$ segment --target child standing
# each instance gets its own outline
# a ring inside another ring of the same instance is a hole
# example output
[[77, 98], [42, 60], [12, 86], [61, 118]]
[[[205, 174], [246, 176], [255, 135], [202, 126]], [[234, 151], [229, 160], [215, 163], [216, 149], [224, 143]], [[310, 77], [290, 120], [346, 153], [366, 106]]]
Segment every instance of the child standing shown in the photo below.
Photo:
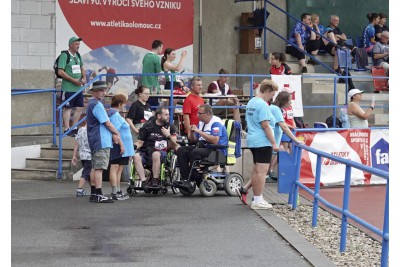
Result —
[[76, 191], [76, 196], [79, 197], [86, 196], [87, 194], [83, 188], [85, 182], [90, 181], [90, 177], [92, 173], [91, 154], [88, 141], [87, 133], [87, 129], [86, 125], [79, 129], [77, 134], [75, 138], [75, 142], [73, 155], [72, 160], [72, 164], [75, 165], [77, 164], [77, 153], [79, 149], [79, 155], [83, 168], [82, 174], [78, 183], [78, 187]]

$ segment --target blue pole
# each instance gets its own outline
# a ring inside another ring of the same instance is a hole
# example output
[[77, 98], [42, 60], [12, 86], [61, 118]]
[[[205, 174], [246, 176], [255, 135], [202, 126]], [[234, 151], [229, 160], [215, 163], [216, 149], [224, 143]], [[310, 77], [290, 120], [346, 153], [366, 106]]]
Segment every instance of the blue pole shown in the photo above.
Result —
[[389, 236], [389, 179], [387, 179], [386, 191], [385, 204], [384, 218], [383, 231], [382, 245], [381, 258], [381, 265], [382, 267], [386, 267], [388, 266], [389, 246], [389, 241], [387, 237]]
[[[336, 120], [337, 98], [336, 94], [337, 92], [337, 88], [336, 77], [334, 77], [334, 89], [333, 106], [334, 106], [333, 111], [333, 128], [336, 128], [337, 124], [336, 126]], [[345, 97], [346, 99], [348, 98], [346, 97]]]
[[340, 248], [340, 252], [344, 252], [346, 247], [347, 229], [348, 224], [347, 217], [346, 213], [348, 212], [349, 204], [351, 176], [351, 166], [347, 165], [346, 164], [345, 175], [344, 194], [343, 199], [342, 218], [341, 229]]
[[263, 29], [264, 41], [264, 59], [266, 59], [268, 58], [267, 41], [267, 29], [266, 31], [267, 23], [267, 7], [266, 9], [267, 2], [268, 1], [264, 0], [264, 25]]
[[62, 124], [63, 123], [62, 116], [62, 108], [60, 108], [59, 111], [59, 164], [58, 169], [57, 178], [59, 181], [62, 177], [62, 141], [63, 137]]
[[297, 149], [297, 154], [295, 158], [296, 160], [296, 174], [294, 186], [292, 201], [292, 209], [296, 209], [297, 208], [297, 204], [299, 191], [299, 187], [297, 184], [297, 183], [299, 180], [300, 176], [301, 162], [302, 148], [299, 147], [298, 151]]
[[170, 123], [172, 126], [173, 122], [174, 110], [175, 107], [173, 103], [173, 90], [174, 84], [175, 76], [172, 72], [170, 76], [170, 99], [169, 103], [170, 109], [169, 107], [170, 113]]
[[54, 91], [53, 94], [53, 130], [52, 128], [53, 132], [53, 145], [51, 146], [55, 147], [57, 146], [56, 143], [56, 91]]
[[250, 89], [249, 87], [250, 91], [250, 100], [253, 96], [253, 89], [254, 77], [252, 74], [250, 77]]
[[317, 226], [318, 210], [318, 200], [320, 188], [320, 184], [321, 168], [321, 156], [319, 155], [317, 156], [316, 169], [316, 174], [314, 188], [314, 193], [313, 208], [312, 223], [312, 227], [316, 227]]

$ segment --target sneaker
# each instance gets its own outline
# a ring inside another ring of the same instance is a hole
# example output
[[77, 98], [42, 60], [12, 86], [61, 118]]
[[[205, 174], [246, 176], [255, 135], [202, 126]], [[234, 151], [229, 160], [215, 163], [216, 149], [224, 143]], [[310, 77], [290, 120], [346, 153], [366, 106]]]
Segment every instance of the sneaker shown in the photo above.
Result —
[[114, 201], [118, 201], [119, 200], [117, 196], [117, 194], [112, 194], [110, 195], [110, 199], [112, 199]]
[[94, 202], [99, 203], [114, 203], [114, 200], [110, 198], [106, 197], [102, 195], [96, 195], [96, 201]]
[[271, 169], [269, 176], [271, 178], [277, 180], [278, 178], [277, 174], [272, 170]]
[[86, 190], [77, 190], [76, 193], [77, 198], [78, 197], [82, 197], [87, 195], [88, 194], [84, 191]]
[[268, 183], [276, 183], [277, 181], [277, 180], [268, 175], [267, 176], [265, 182]]
[[253, 201], [251, 205], [251, 209], [256, 210], [263, 210], [272, 209], [272, 205], [267, 202], [268, 201], [263, 200], [258, 203], [257, 204]]
[[[67, 136], [74, 137], [77, 135], [78, 129], [77, 128], [72, 130], [67, 134]], [[69, 128], [65, 130], [64, 133], [65, 133], [71, 128]]]
[[302, 67], [301, 73], [307, 73], [308, 71], [306, 67], [304, 67], [306, 66]]
[[91, 193], [89, 200], [89, 202], [96, 202], [97, 198], [97, 196], [92, 194]]
[[160, 179], [156, 178], [153, 178], [153, 180], [152, 184], [147, 187], [151, 188], [155, 188], [156, 189], [161, 188]]
[[118, 191], [117, 194], [118, 201], [119, 200], [125, 200], [129, 199], [129, 196], [128, 195], [123, 193], [122, 191]]
[[238, 187], [236, 191], [239, 197], [243, 204], [247, 205], [247, 194], [248, 192], [243, 189], [245, 188], [241, 187], [239, 189]]

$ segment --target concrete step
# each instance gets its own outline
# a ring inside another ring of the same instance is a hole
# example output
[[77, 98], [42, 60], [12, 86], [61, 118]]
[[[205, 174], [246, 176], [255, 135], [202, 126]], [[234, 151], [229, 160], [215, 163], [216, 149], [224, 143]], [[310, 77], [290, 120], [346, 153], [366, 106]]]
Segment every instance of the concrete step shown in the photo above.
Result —
[[[327, 63], [333, 63], [333, 58], [330, 54], [326, 53], [327, 54], [320, 54], [316, 56], [316, 59], [322, 62]], [[298, 62], [298, 59], [289, 54], [285, 54], [286, 56], [286, 62]], [[371, 65], [372, 65], [372, 57], [368, 57], [368, 64]], [[307, 55], [306, 57], [306, 61], [307, 61], [309, 57]]]
[[[58, 158], [59, 156], [59, 150], [58, 148], [46, 147], [41, 147], [41, 157], [44, 158]], [[62, 158], [65, 159], [69, 159], [71, 160], [73, 156], [73, 151], [75, 150], [68, 148], [63, 148], [62, 153]], [[78, 157], [79, 159], [79, 154]]]
[[[58, 170], [59, 162], [60, 161], [56, 158], [27, 158], [26, 161], [26, 168], [37, 169], [41, 169]], [[63, 159], [62, 162], [62, 170], [69, 170], [74, 172], [78, 171], [81, 167], [81, 164], [79, 160], [77, 166], [73, 166], [70, 159]]]
[[373, 114], [375, 115], [371, 116], [371, 120], [369, 120], [369, 123], [372, 125], [381, 126], [385, 126], [389, 125], [389, 114]]
[[[48, 181], [57, 179], [57, 170], [37, 169], [29, 169], [25, 168], [27, 169], [11, 169], [11, 178], [13, 179], [34, 180], [48, 180]], [[62, 179], [67, 180], [73, 180], [73, 172], [63, 171], [62, 174]]]

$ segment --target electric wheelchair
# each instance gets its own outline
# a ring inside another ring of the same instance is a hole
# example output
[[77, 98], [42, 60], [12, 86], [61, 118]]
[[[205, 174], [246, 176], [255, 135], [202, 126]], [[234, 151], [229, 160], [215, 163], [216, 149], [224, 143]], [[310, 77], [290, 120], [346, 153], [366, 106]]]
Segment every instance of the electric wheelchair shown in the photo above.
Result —
[[[227, 159], [223, 152], [218, 149], [227, 148], [229, 146], [215, 145], [211, 145], [210, 149], [212, 149], [211, 153], [207, 156], [193, 162], [191, 167], [189, 177], [192, 177], [193, 170], [196, 170], [199, 175], [200, 179], [196, 179], [196, 181], [191, 181], [184, 183], [181, 179], [179, 170], [179, 166], [175, 165], [171, 178], [172, 184], [172, 188], [179, 189], [180, 194], [187, 196], [192, 195], [195, 191], [197, 186], [202, 196], [214, 196], [218, 190], [225, 190], [226, 194], [230, 196], [235, 196], [237, 189], [243, 186], [243, 178], [239, 173], [227, 171], [227, 167], [235, 164], [228, 164]], [[212, 167], [218, 167], [222, 169], [222, 171], [209, 170]]]

